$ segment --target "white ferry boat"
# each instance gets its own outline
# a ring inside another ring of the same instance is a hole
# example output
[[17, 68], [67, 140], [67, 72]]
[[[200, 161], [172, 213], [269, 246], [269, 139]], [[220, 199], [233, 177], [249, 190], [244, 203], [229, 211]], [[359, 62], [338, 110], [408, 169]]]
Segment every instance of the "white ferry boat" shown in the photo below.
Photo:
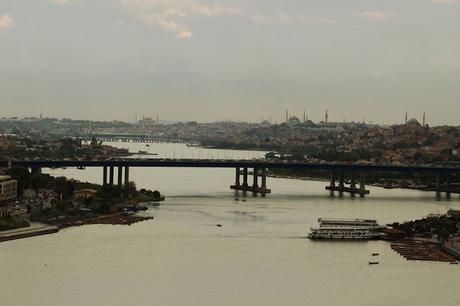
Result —
[[378, 224], [376, 220], [368, 219], [330, 219], [318, 218], [319, 227], [315, 228], [311, 228], [311, 231], [308, 236], [311, 239], [330, 239], [353, 240], [363, 240], [378, 239], [380, 235], [378, 230], [382, 227]]
[[320, 227], [325, 227], [325, 226], [329, 227], [334, 226], [356, 226], [374, 228], [378, 228], [382, 227], [378, 224], [376, 220], [370, 219], [331, 219], [319, 218], [318, 221], [320, 225]]
[[352, 240], [364, 240], [379, 239], [380, 233], [371, 228], [367, 227], [357, 226], [323, 226], [318, 228], [311, 228], [311, 232], [309, 233], [308, 238], [313, 239], [329, 239]]

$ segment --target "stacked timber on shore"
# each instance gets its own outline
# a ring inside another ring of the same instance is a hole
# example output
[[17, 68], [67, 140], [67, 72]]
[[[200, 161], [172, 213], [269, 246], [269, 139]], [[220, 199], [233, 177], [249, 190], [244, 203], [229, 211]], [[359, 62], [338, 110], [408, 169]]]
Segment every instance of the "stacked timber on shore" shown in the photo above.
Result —
[[456, 258], [442, 250], [439, 244], [424, 241], [410, 240], [391, 242], [391, 248], [396, 252], [408, 260], [434, 261], [443, 262], [456, 262]]

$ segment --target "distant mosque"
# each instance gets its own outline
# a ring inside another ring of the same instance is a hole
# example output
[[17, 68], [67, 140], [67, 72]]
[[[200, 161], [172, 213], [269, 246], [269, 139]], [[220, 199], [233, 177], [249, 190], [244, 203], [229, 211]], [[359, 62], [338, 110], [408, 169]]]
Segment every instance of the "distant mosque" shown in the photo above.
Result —
[[414, 128], [425, 127], [427, 126], [426, 121], [426, 117], [425, 113], [423, 113], [422, 124], [416, 119], [414, 118], [412, 118], [408, 120], [408, 115], [406, 111], [405, 118], [405, 125], [409, 128]]
[[289, 116], [289, 112], [290, 111], [286, 110], [285, 119], [285, 123], [290, 126], [292, 126], [309, 123], [312, 122], [308, 120], [307, 114], [305, 110], [304, 109], [303, 116], [303, 120], [301, 121], [298, 116], [292, 115], [294, 116]]

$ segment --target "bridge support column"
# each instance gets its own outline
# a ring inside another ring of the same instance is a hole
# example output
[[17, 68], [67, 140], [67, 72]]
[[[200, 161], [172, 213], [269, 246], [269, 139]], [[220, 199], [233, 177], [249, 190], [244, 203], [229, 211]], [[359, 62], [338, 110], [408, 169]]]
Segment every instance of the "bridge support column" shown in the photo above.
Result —
[[239, 188], [240, 184], [240, 168], [238, 167], [236, 168], [235, 177], [235, 186], [238, 186]]
[[330, 195], [333, 197], [335, 193], [336, 177], [334, 170], [331, 170], [330, 173], [330, 183], [329, 188], [325, 188], [330, 190]]
[[105, 165], [103, 168], [103, 188], [106, 188], [107, 186], [107, 168]]
[[446, 176], [446, 198], [449, 199], [451, 198], [451, 180], [449, 172]]
[[124, 185], [124, 197], [127, 198], [129, 197], [129, 167], [127, 166], [125, 167], [124, 180], [125, 180]]
[[366, 193], [368, 193], [365, 189], [365, 174], [362, 170], [360, 173], [360, 185], [359, 189], [360, 197], [363, 198], [364, 198]]
[[267, 170], [266, 168], [262, 168], [261, 179], [261, 188], [262, 190], [266, 190], [266, 182]]
[[[265, 168], [254, 168], [253, 173], [253, 184], [249, 187], [248, 180], [248, 168], [246, 167], [243, 168], [243, 183], [240, 182], [241, 169], [238, 167], [235, 174], [235, 184], [230, 186], [231, 189], [245, 191], [251, 191], [255, 194], [260, 193], [264, 195], [272, 191], [266, 187], [266, 183], [267, 169]], [[258, 183], [258, 179], [259, 175], [261, 176], [261, 186], [259, 187]], [[259, 172], [261, 169], [261, 175]]]
[[345, 187], [344, 184], [344, 172], [345, 171], [341, 170], [339, 172], [339, 186], [338, 184], [339, 192], [339, 196], [343, 196], [344, 188]]
[[248, 168], [246, 167], [244, 168], [243, 169], [243, 191], [244, 189], [245, 187], [247, 190], [248, 184]]
[[355, 172], [353, 171], [351, 171], [351, 180], [350, 189], [351, 197], [354, 197], [355, 196], [356, 186]]
[[31, 168], [31, 173], [34, 174], [41, 174], [41, 168], [36, 166]]
[[122, 184], [122, 179], [123, 171], [121, 166], [119, 166], [118, 169], [117, 173], [118, 177], [117, 186], [118, 192], [121, 196]]
[[261, 185], [260, 192], [262, 195], [263, 196], [268, 193], [271, 193], [271, 189], [267, 188], [267, 168], [262, 168], [261, 177]]
[[115, 167], [111, 166], [109, 168], [109, 185], [112, 189], [114, 185], [114, 168]]
[[258, 188], [258, 168], [254, 168], [253, 171], [253, 192], [257, 192]]
[[438, 173], [440, 172], [436, 173], [436, 198], [440, 199], [441, 197], [441, 184], [440, 173]]

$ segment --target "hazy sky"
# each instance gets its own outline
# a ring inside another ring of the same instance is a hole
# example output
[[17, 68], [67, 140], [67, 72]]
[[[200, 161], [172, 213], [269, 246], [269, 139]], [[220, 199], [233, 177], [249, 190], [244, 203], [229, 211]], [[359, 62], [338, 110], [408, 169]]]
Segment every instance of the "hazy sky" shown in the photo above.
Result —
[[40, 115], [76, 118], [134, 120], [135, 116], [158, 114], [162, 119], [211, 121], [224, 119], [258, 121], [263, 116], [283, 121], [286, 108], [301, 118], [304, 108], [313, 121], [321, 120], [327, 107], [331, 121], [362, 120], [386, 123], [401, 122], [407, 110], [410, 117], [420, 118], [425, 110], [430, 124], [459, 124], [460, 98], [460, 0], [147, 0], [0, 0], [0, 116]]

